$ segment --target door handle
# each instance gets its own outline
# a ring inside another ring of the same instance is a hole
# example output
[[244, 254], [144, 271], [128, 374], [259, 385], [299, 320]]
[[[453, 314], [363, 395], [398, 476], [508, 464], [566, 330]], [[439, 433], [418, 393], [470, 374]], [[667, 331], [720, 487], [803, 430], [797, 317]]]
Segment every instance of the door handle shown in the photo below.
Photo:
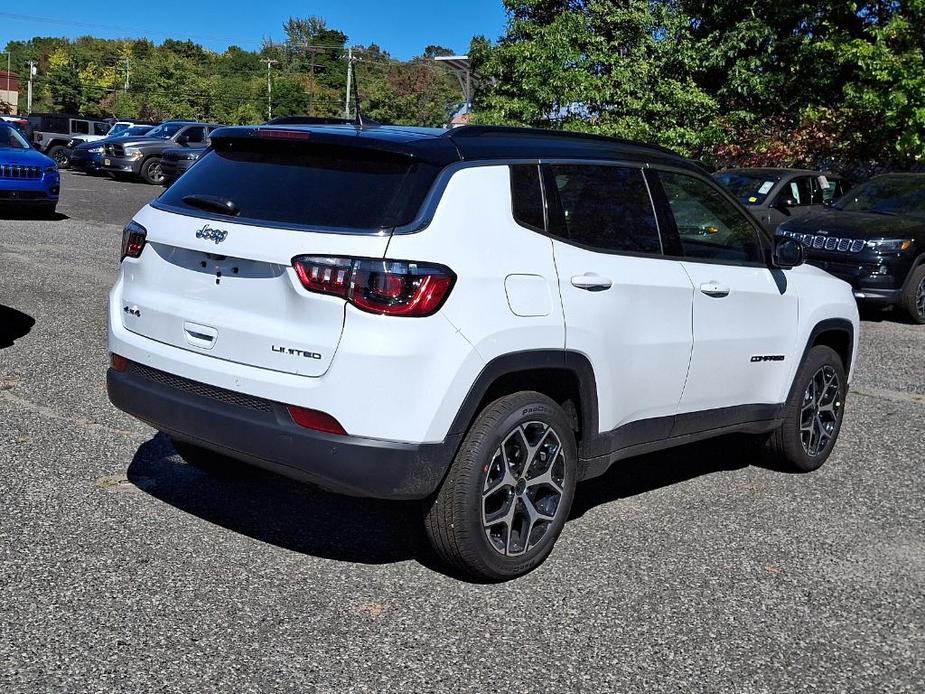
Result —
[[592, 273], [587, 273], [571, 277], [571, 283], [574, 287], [591, 291], [601, 291], [606, 290], [612, 287], [613, 283], [611, 279]]
[[706, 295], [711, 297], [718, 298], [726, 297], [730, 292], [729, 288], [714, 281], [710, 281], [700, 285], [700, 291]]

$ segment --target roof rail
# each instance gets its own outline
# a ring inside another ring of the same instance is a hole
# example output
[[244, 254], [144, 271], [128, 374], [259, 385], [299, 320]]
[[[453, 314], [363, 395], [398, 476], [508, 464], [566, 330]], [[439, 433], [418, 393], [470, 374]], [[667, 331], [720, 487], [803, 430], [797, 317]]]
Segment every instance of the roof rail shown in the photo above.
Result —
[[489, 135], [499, 135], [511, 137], [547, 137], [569, 139], [575, 139], [600, 142], [602, 144], [616, 144], [627, 145], [651, 149], [675, 156], [681, 156], [676, 152], [663, 146], [632, 140], [617, 138], [601, 135], [571, 131], [512, 126], [478, 125], [467, 125], [447, 130], [443, 136], [453, 139], [460, 138], [479, 137]]

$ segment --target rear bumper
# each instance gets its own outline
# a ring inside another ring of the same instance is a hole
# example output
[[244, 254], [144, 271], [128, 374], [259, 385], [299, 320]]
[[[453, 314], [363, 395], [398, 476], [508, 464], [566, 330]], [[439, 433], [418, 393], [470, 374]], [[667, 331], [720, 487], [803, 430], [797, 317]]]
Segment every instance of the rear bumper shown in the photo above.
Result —
[[292, 422], [284, 405], [209, 386], [130, 362], [129, 368], [123, 372], [108, 369], [107, 378], [108, 397], [115, 406], [173, 437], [338, 493], [385, 499], [422, 499], [433, 493], [441, 482], [462, 435], [449, 436], [444, 442], [415, 444], [326, 434], [302, 428]]

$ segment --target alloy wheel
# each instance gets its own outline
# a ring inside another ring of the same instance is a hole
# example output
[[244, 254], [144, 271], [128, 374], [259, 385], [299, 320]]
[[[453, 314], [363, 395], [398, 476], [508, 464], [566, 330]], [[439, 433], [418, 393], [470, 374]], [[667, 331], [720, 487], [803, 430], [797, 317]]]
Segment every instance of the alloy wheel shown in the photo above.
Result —
[[163, 182], [164, 176], [160, 163], [158, 162], [152, 164], [149, 168], [149, 174], [152, 181], [159, 184]]
[[520, 425], [507, 434], [484, 469], [485, 477], [482, 493], [482, 519], [484, 530], [491, 546], [504, 557], [522, 555], [537, 544], [557, 517], [565, 485], [565, 456], [559, 435], [549, 424], [534, 421]]
[[803, 448], [808, 455], [814, 457], [824, 451], [835, 432], [842, 409], [840, 380], [836, 371], [832, 366], [826, 365], [818, 369], [808, 384], [803, 396], [800, 419], [800, 435]]

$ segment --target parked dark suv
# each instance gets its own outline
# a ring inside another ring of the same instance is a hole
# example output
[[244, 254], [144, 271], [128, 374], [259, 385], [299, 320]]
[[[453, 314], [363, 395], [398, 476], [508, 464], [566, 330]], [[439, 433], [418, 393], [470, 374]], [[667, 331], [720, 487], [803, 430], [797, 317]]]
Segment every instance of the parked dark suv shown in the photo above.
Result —
[[830, 208], [800, 220], [788, 222], [780, 226], [777, 234], [799, 239], [806, 246], [807, 261], [852, 284], [857, 300], [897, 305], [916, 323], [925, 323], [925, 174], [889, 174], [876, 177], [850, 190]]
[[209, 132], [221, 126], [196, 122], [174, 121], [167, 121], [142, 136], [106, 143], [103, 155], [102, 170], [117, 178], [130, 178], [139, 177], [151, 184], [161, 184], [164, 178], [161, 166], [161, 157], [165, 150], [177, 147], [200, 147], [206, 142]]

